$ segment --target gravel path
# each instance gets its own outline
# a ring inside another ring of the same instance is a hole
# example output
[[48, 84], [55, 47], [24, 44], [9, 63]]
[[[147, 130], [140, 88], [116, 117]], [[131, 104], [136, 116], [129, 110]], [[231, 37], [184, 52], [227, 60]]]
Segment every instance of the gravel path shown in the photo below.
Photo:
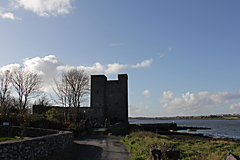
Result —
[[71, 156], [70, 160], [130, 160], [130, 153], [129, 153], [127, 148], [121, 143], [120, 144], [119, 140], [124, 137], [116, 137], [100, 135], [101, 136], [97, 136], [79, 140], [75, 140], [74, 142], [79, 145], [79, 149], [75, 154]]

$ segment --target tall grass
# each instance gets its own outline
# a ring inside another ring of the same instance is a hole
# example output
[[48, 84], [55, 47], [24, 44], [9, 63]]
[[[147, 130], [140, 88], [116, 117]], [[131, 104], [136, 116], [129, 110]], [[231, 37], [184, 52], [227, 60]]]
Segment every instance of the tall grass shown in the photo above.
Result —
[[215, 139], [210, 140], [190, 139], [189, 140], [183, 139], [175, 139], [168, 137], [170, 136], [165, 136], [149, 132], [135, 132], [128, 135], [121, 140], [129, 150], [131, 154], [131, 160], [146, 160], [151, 159], [150, 150], [151, 148], [155, 148], [168, 147], [177, 149], [180, 151], [181, 159], [184, 160], [220, 160], [229, 152], [239, 156], [240, 152], [240, 143], [234, 142], [228, 142], [221, 140], [213, 140]]

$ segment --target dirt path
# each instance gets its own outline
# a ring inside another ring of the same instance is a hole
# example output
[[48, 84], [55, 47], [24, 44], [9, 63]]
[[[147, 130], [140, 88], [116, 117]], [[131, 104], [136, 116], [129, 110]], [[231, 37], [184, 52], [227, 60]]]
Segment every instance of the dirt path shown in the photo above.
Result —
[[121, 143], [118, 141], [123, 137], [112, 137], [101, 135], [99, 136], [97, 136], [84, 139], [80, 140], [75, 140], [75, 143], [79, 145], [79, 149], [75, 154], [71, 156], [70, 160], [130, 160], [130, 154], [125, 146]]

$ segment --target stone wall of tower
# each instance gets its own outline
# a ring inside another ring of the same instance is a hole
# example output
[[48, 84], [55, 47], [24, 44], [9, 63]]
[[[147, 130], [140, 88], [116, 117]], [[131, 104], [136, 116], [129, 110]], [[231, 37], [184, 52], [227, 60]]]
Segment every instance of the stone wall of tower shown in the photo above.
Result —
[[113, 124], [119, 122], [127, 122], [128, 120], [128, 78], [127, 74], [120, 74], [122, 75], [118, 75], [118, 80], [109, 80], [108, 82], [106, 76], [102, 75], [92, 75], [91, 78], [91, 107], [102, 107], [102, 116], [104, 119], [107, 118], [111, 121], [109, 122]]
[[106, 118], [105, 113], [106, 115], [105, 98], [105, 92], [106, 94], [105, 87], [107, 79], [108, 78], [104, 75], [91, 75], [91, 98], [90, 103], [91, 107], [90, 108], [96, 112], [97, 112], [97, 115], [95, 116], [101, 124], [104, 124]]
[[105, 105], [105, 86], [107, 79], [105, 75], [91, 75], [91, 107], [104, 107]]
[[111, 81], [107, 81], [106, 86], [106, 115], [110, 120], [111, 123], [122, 122], [123, 122], [127, 121], [128, 115], [128, 104], [127, 79], [127, 75], [118, 75], [118, 80]]
[[120, 96], [121, 100], [120, 98], [121, 105], [120, 107], [124, 118], [123, 120], [124, 122], [128, 122], [128, 75], [126, 74], [122, 74], [118, 75], [119, 82], [121, 87], [120, 90], [120, 92], [122, 96]]

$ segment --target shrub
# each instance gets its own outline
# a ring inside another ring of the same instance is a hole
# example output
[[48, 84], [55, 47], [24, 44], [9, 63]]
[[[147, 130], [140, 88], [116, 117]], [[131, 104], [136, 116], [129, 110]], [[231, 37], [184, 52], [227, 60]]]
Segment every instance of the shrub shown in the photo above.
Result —
[[9, 125], [20, 126], [20, 125], [23, 121], [24, 120], [24, 116], [21, 114], [14, 113], [10, 113], [6, 115], [1, 115], [0, 118], [0, 123], [3, 124], [3, 122], [9, 122]]
[[64, 124], [61, 122], [55, 119], [50, 120], [45, 118], [37, 118], [32, 120], [28, 123], [30, 123], [29, 126], [30, 127], [38, 128], [53, 129], [62, 129], [66, 128]]
[[64, 115], [63, 111], [60, 110], [56, 108], [53, 108], [51, 109], [46, 112], [47, 119], [52, 120], [56, 119], [54, 120], [56, 121], [57, 120], [61, 122], [64, 122]]
[[91, 126], [90, 128], [90, 123], [88, 119], [83, 120], [83, 119], [78, 123], [71, 123], [68, 129], [74, 131], [74, 136], [76, 137], [83, 136], [89, 133]]
[[66, 127], [63, 122], [64, 121], [63, 114], [60, 112], [54, 110], [50, 112], [49, 111], [49, 116], [48, 118], [42, 117], [38, 117], [35, 115], [22, 114], [13, 112], [11, 112], [8, 114], [0, 114], [0, 124], [3, 124], [3, 122], [9, 122], [9, 125], [16, 126], [22, 126], [26, 127], [26, 123], [28, 127], [40, 128], [51, 129], [65, 129]]

